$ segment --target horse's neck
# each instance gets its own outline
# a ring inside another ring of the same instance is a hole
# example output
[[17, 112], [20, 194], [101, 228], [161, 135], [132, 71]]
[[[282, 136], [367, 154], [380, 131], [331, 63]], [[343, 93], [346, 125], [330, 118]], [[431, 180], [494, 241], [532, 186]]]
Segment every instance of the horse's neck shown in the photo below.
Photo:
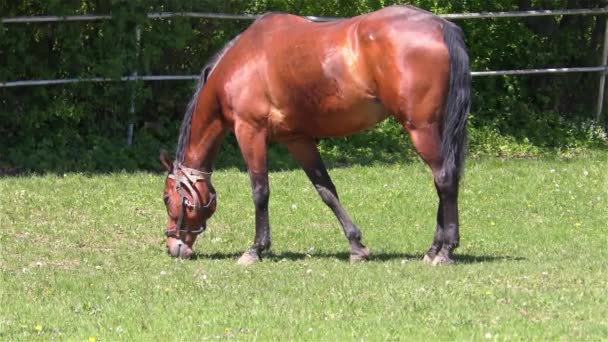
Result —
[[220, 117], [220, 112], [217, 104], [205, 101], [196, 107], [192, 118], [189, 141], [185, 147], [184, 160], [184, 164], [190, 167], [209, 172], [211, 172], [213, 162], [217, 154], [225, 130], [223, 126], [223, 122]]

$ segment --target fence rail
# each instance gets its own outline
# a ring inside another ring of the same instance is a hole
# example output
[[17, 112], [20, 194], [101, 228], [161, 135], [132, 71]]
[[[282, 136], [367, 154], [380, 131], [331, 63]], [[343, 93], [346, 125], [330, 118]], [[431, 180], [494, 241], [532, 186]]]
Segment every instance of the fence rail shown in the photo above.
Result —
[[[576, 9], [554, 10], [543, 10], [500, 12], [457, 13], [449, 14], [437, 14], [441, 17], [452, 20], [486, 18], [503, 18], [526, 17], [552, 16], [573, 15], [599, 15], [608, 13], [608, 8], [597, 8], [593, 9]], [[68, 15], [64, 16], [42, 16], [14, 17], [0, 18], [0, 22], [4, 24], [23, 23], [73, 22], [78, 21], [98, 21], [111, 19], [112, 15]], [[236, 14], [193, 12], [154, 12], [147, 14], [147, 18], [158, 19], [180, 17], [218, 19], [239, 20], [254, 20], [260, 17], [260, 15], [252, 14]], [[339, 17], [304, 16], [313, 21], [327, 21], [343, 19]]]
[[[51, 85], [67, 84], [85, 82], [108, 82], [131, 81], [171, 81], [198, 80], [200, 75], [152, 75], [126, 76], [118, 78], [91, 77], [87, 78], [52, 79], [44, 80], [28, 80], [20, 81], [0, 82], [0, 87], [17, 87], [28, 86]], [[523, 75], [528, 74], [545, 74], [568, 73], [603, 72], [608, 72], [608, 66], [599, 66], [595, 67], [556, 68], [538, 69], [505, 70], [487, 71], [475, 71], [471, 72], [472, 77], [483, 76]]]
[[[504, 70], [482, 71], [472, 71], [472, 76], [528, 75], [539, 74], [549, 74], [583, 72], [597, 72], [601, 73], [599, 85], [596, 118], [596, 122], [600, 120], [603, 107], [606, 78], [608, 71], [608, 19], [606, 19], [602, 65], [598, 66], [574, 67], [566, 67], [539, 69]], [[130, 76], [126, 76], [119, 78], [93, 77], [85, 78], [56, 79], [42, 80], [24, 80], [0, 82], [0, 88], [7, 87], [38, 86], [64, 84], [83, 82], [147, 81], [162, 81], [193, 80], [198, 79], [199, 75], [139, 75], [135, 73]], [[527, 11], [495, 12], [437, 14], [441, 17], [452, 20], [506, 18], [577, 15], [599, 15], [608, 14], [608, 7], [591, 9], [541, 10]], [[60, 22], [96, 21], [112, 19], [112, 15], [68, 15], [66, 16], [48, 16], [14, 17], [0, 18], [0, 23], [5, 24], [49, 23]], [[235, 14], [192, 12], [155, 12], [146, 14], [149, 19], [162, 19], [178, 17], [215, 19], [228, 20], [256, 20], [261, 15], [249, 14]], [[310, 21], [327, 21], [336, 20], [342, 18], [334, 17], [306, 16]], [[137, 30], [137, 38], [139, 42], [139, 30]]]

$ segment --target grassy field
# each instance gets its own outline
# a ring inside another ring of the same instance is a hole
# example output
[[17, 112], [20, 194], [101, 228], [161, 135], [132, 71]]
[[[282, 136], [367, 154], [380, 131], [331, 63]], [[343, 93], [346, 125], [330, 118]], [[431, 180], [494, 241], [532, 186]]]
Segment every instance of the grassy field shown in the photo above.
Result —
[[431, 241], [434, 228], [436, 198], [429, 170], [419, 163], [330, 169], [343, 203], [363, 231], [365, 241], [374, 255], [370, 261], [352, 265], [348, 264], [348, 247], [337, 222], [300, 170], [271, 173], [271, 223], [273, 231], [273, 251], [263, 262], [248, 268], [236, 266], [236, 257], [251, 244], [253, 236], [253, 208], [247, 174], [234, 170], [219, 170], [213, 178], [220, 197], [218, 210], [196, 248], [198, 258], [188, 261], [172, 260], [164, 254], [164, 207], [161, 197], [163, 175], [147, 173], [98, 175], [69, 174], [0, 179], [0, 340], [62, 339], [75, 340], [218, 340], [420, 340], [434, 338], [457, 339], [542, 339], [591, 340], [608, 339], [608, 154], [601, 153], [569, 160], [470, 160], [461, 190], [461, 247], [457, 250], [458, 264], [446, 267], [431, 267], [420, 262]]

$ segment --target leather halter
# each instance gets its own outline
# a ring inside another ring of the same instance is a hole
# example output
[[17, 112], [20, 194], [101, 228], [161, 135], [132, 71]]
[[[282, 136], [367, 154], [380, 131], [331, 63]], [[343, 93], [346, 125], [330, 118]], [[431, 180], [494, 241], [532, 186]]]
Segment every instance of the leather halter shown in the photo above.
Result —
[[[209, 200], [206, 205], [201, 205], [201, 201], [199, 195], [193, 186], [199, 181], [210, 181], [212, 173], [189, 168], [176, 161], [174, 164], [174, 171], [167, 176], [175, 181], [175, 190], [179, 192], [180, 198], [181, 210], [176, 224], [173, 229], [167, 228], [165, 236], [180, 239], [179, 233], [188, 233], [196, 235], [203, 233], [206, 229], [206, 221], [202, 223], [200, 227], [196, 228], [186, 227], [184, 223], [184, 219], [187, 207], [195, 211], [204, 210], [209, 210], [210, 206], [216, 197], [216, 193], [211, 193]], [[194, 204], [185, 197], [185, 190], [189, 192], [194, 202]], [[186, 189], [184, 190], [184, 185]]]

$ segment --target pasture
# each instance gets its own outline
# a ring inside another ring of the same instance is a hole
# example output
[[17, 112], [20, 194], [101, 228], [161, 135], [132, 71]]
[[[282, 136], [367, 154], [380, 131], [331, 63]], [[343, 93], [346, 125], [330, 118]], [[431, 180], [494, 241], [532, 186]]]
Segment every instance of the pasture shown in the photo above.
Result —
[[432, 267], [420, 262], [431, 241], [435, 224], [436, 196], [429, 170], [419, 162], [397, 165], [357, 166], [329, 170], [343, 203], [363, 232], [364, 242], [373, 251], [371, 260], [357, 264], [348, 264], [348, 245], [332, 212], [324, 205], [300, 169], [270, 173], [270, 208], [273, 250], [261, 263], [245, 268], [236, 265], [236, 258], [252, 243], [254, 211], [247, 174], [231, 168], [215, 171], [213, 182], [219, 194], [218, 211], [209, 222], [209, 229], [196, 244], [197, 259], [184, 262], [164, 255], [165, 210], [161, 198], [164, 175], [147, 173], [73, 174], [0, 178], [0, 340], [58, 339], [99, 341], [119, 340], [389, 340], [444, 338], [451, 339], [538, 339], [595, 340], [608, 338], [608, 175], [608, 153], [600, 152], [569, 159], [519, 160], [469, 159], [460, 194], [461, 240], [456, 266]]

